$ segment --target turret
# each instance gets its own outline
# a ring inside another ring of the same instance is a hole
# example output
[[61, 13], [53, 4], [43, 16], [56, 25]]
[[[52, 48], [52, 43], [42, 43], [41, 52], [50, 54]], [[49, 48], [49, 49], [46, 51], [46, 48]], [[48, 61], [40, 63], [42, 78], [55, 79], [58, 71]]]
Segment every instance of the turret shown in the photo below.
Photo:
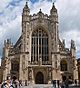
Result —
[[54, 2], [51, 10], [50, 9], [51, 21], [55, 21], [58, 22], [58, 16], [57, 9], [55, 7]]
[[40, 11], [38, 13], [39, 18], [42, 18], [44, 14], [42, 12], [40, 8]]
[[22, 17], [22, 21], [29, 21], [29, 18], [30, 10], [28, 6], [27, 1], [26, 4], [23, 9]]
[[29, 6], [28, 8], [28, 3], [26, 1], [26, 4], [23, 9], [23, 14], [25, 15], [29, 15], [30, 11]]
[[65, 47], [65, 40], [64, 38], [62, 42], [64, 47]]
[[57, 9], [55, 7], [54, 2], [51, 10], [50, 9], [50, 14], [53, 15], [55, 14], [53, 13], [57, 13]]
[[75, 44], [75, 43], [72, 39], [71, 41], [71, 49], [76, 49]]
[[70, 49], [72, 57], [75, 57], [76, 55], [76, 50], [75, 43], [72, 39], [71, 41], [71, 45]]
[[8, 38], [6, 42], [6, 39], [4, 42], [3, 53], [3, 57], [8, 57], [9, 51], [9, 50], [12, 46], [10, 38], [9, 40]]
[[78, 70], [76, 57], [76, 50], [75, 43], [72, 39], [71, 41], [71, 47], [70, 48], [72, 61], [73, 63], [73, 76], [74, 80], [77, 79], [78, 79]]
[[41, 10], [40, 8], [40, 11], [37, 13], [38, 17], [38, 22], [41, 23], [42, 23], [42, 18], [43, 20], [44, 15]]

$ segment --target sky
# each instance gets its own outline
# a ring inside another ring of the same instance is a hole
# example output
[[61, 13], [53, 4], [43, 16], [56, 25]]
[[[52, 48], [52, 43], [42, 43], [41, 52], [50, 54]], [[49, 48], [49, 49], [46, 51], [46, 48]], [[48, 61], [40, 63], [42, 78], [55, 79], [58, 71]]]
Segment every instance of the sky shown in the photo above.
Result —
[[[75, 42], [76, 46], [76, 57], [79, 58], [80, 56], [80, 52], [79, 54], [80, 50], [80, 13], [79, 15], [80, 9], [80, 0], [28, 0], [28, 5], [30, 9], [30, 14], [38, 13], [40, 8], [44, 14], [48, 14], [48, 15], [50, 14], [50, 10], [52, 7], [53, 2], [55, 2], [55, 7], [56, 7], [58, 11], [59, 27], [59, 35], [61, 40], [64, 39], [65, 39], [66, 44], [66, 48], [67, 46], [69, 49], [71, 40], [72, 38]], [[22, 14], [23, 7], [25, 6], [27, 0], [0, 0], [0, 59], [2, 56], [2, 50], [4, 42], [4, 40], [5, 40], [9, 38], [13, 43], [14, 44], [15, 44], [21, 34], [21, 30], [22, 30], [21, 26]]]

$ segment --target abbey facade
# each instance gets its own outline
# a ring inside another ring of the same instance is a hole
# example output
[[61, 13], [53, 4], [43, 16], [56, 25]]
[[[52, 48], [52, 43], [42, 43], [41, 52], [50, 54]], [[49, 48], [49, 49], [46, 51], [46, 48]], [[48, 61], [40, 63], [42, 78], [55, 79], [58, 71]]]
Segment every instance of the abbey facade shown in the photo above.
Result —
[[50, 15], [44, 14], [41, 10], [36, 14], [30, 15], [30, 10], [27, 4], [27, 2], [23, 9], [22, 18], [22, 32], [20, 37], [14, 46], [9, 39], [6, 41], [4, 41], [3, 54], [2, 59], [2, 63], [1, 63], [3, 71], [3, 79], [4, 81], [7, 77], [8, 76], [15, 77], [20, 80], [25, 81], [32, 84], [38, 84], [51, 83], [52, 80], [64, 80], [69, 79], [73, 80], [78, 79], [77, 65], [76, 56], [76, 49], [75, 44], [73, 40], [71, 40], [71, 45], [70, 49], [66, 48], [65, 45], [65, 40], [61, 41], [59, 37], [59, 33], [58, 26], [59, 26], [58, 19], [58, 15], [57, 10], [53, 4], [52, 8], [50, 11]]

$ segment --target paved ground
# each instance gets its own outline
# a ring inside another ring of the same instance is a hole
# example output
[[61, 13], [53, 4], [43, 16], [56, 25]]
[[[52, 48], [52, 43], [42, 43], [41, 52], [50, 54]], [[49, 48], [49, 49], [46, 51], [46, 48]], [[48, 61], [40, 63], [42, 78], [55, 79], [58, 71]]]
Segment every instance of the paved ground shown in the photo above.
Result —
[[75, 86], [77, 85], [70, 85], [70, 87], [68, 88], [80, 88], [80, 85]]
[[[36, 85], [33, 85], [20, 87], [21, 88], [55, 88], [50, 84], [51, 85], [48, 84], [44, 85], [42, 84], [38, 85], [40, 84]], [[72, 85], [70, 85], [69, 88], [80, 88], [80, 86]], [[1, 84], [0, 87], [1, 88]], [[58, 88], [57, 86], [56, 88]]]
[[[40, 84], [42, 85], [33, 85], [21, 87], [22, 88], [54, 88], [53, 85], [49, 84], [51, 85], [47, 84], [46, 85]], [[70, 85], [69, 88], [80, 88], [80, 86]], [[57, 86], [56, 88], [58, 88]], [[60, 88], [61, 88], [61, 87], [60, 86]]]

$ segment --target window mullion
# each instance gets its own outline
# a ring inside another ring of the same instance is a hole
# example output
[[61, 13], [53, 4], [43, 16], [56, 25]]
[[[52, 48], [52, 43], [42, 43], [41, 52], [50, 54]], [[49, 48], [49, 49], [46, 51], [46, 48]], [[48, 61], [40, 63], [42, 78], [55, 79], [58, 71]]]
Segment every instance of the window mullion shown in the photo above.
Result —
[[41, 32], [41, 60], [42, 58], [42, 30]]
[[37, 61], [37, 35], [35, 38], [35, 61]]
[[34, 36], [33, 38], [33, 62], [34, 60]]
[[[39, 61], [40, 57], [42, 60], [43, 61], [48, 61], [49, 60], [48, 55], [48, 37], [45, 31], [44, 31], [40, 29], [39, 29], [33, 33], [32, 38], [32, 50], [31, 48], [32, 52], [31, 56], [32, 54], [31, 58], [32, 56], [32, 61]], [[35, 33], [36, 33], [36, 34], [35, 35]]]
[[39, 29], [38, 31], [38, 62], [39, 60]]

